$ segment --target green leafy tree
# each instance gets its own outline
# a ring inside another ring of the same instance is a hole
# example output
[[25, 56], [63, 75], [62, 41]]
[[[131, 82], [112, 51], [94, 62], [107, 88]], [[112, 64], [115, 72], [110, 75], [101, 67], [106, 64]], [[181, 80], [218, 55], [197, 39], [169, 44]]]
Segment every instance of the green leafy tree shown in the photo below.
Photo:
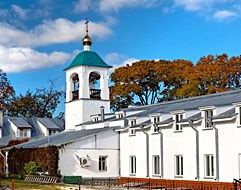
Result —
[[21, 94], [14, 99], [11, 104], [11, 109], [9, 113], [9, 115], [14, 116], [24, 116], [29, 117], [33, 116], [38, 117], [52, 117], [55, 110], [60, 102], [62, 97], [63, 97], [64, 93], [55, 89], [55, 86], [53, 81], [51, 81], [48, 89], [44, 88], [38, 89], [37, 88], [35, 92], [33, 92], [29, 90], [23, 95]]
[[0, 69], [0, 110], [6, 111], [7, 109], [8, 111], [11, 102], [15, 93], [14, 89], [9, 81], [7, 77], [7, 74]]

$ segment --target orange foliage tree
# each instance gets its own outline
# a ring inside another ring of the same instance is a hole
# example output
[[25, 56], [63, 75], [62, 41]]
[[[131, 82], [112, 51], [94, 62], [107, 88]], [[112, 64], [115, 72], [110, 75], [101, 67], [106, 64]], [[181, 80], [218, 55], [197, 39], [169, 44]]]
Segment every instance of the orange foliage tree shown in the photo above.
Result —
[[225, 53], [217, 56], [210, 55], [200, 58], [194, 65], [191, 61], [180, 59], [169, 61], [164, 60], [154, 61], [148, 61], [146, 60], [137, 62], [117, 69], [112, 73], [111, 77], [113, 84], [111, 87], [111, 100], [112, 108], [117, 109], [123, 108], [131, 104], [139, 104], [143, 105], [152, 104], [157, 102], [203, 95], [235, 89], [241, 88], [241, 56], [233, 57], [229, 58]]

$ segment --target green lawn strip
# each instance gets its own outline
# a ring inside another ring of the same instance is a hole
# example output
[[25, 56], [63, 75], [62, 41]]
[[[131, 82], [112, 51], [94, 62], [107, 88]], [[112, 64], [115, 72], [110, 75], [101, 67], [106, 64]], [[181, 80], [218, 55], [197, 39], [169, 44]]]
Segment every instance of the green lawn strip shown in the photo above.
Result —
[[[64, 185], [54, 184], [47, 184], [33, 183], [27, 182], [23, 180], [19, 180], [15, 179], [14, 181], [15, 189], [18, 190], [34, 189], [37, 190], [37, 189], [42, 190], [61, 190], [61, 186], [63, 186]], [[10, 179], [0, 179], [0, 183], [2, 186], [6, 186], [11, 187], [12, 184], [12, 180]]]

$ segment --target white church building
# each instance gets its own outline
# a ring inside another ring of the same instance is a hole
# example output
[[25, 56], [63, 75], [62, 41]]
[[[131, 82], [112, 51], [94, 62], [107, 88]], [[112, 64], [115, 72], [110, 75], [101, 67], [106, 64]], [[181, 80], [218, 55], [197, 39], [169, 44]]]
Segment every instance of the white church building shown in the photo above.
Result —
[[111, 67], [102, 60], [99, 55], [91, 50], [92, 41], [88, 34], [88, 25], [83, 39], [84, 51], [78, 54], [71, 64], [66, 69], [66, 80], [65, 131], [25, 143], [17, 146], [25, 148], [40, 147], [54, 145], [65, 148], [59, 150], [59, 167], [62, 175], [80, 175], [84, 177], [125, 177], [182, 180], [232, 182], [233, 178], [240, 179], [241, 175], [241, 90], [232, 91], [190, 98], [144, 106], [132, 106], [114, 113], [110, 111], [110, 105], [108, 83], [109, 76], [108, 69]]

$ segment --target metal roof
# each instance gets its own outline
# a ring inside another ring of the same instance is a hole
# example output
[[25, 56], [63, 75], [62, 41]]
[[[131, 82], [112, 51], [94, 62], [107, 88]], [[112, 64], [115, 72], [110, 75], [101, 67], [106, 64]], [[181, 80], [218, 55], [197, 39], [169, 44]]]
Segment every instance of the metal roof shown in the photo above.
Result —
[[38, 121], [48, 129], [54, 129], [59, 130], [60, 129], [59, 126], [54, 123], [51, 119], [47, 118], [37, 118], [37, 122]]
[[142, 111], [149, 110], [154, 110], [158, 108], [159, 108], [159, 112], [164, 113], [171, 113], [169, 112], [183, 109], [181, 110], [187, 110], [198, 109], [199, 107], [212, 106], [221, 106], [230, 105], [233, 103], [237, 102], [241, 102], [241, 90], [239, 89], [240, 90], [235, 90], [226, 92], [218, 93], [207, 95], [188, 98], [177, 100], [165, 102], [158, 103], [150, 105], [130, 107], [130, 108], [123, 109], [123, 111], [139, 111], [144, 110]]
[[235, 108], [233, 108], [231, 109], [226, 111], [216, 116], [211, 117], [214, 119], [217, 119], [230, 118], [238, 114], [236, 113], [235, 112]]
[[26, 121], [21, 117], [9, 117], [8, 119], [18, 128], [32, 128], [32, 126]]
[[74, 59], [71, 63], [65, 70], [79, 66], [88, 66], [103, 67], [109, 68], [113, 67], [105, 63], [97, 53], [92, 51], [84, 51], [80, 53], [74, 58]]
[[[27, 128], [24, 126], [29, 126], [27, 127], [31, 129], [31, 138], [33, 139], [37, 139], [44, 136], [44, 134], [40, 128], [39, 124], [37, 122], [37, 118], [33, 117], [29, 118], [23, 117], [12, 117], [4, 116], [3, 118], [2, 137], [1, 139], [0, 137], [0, 147], [3, 147], [8, 145], [9, 141], [14, 140], [20, 140], [23, 138], [17, 138], [11, 126], [11, 122], [15, 124], [18, 128]], [[44, 118], [46, 126], [46, 128], [48, 128], [48, 124], [51, 124], [50, 128], [51, 127], [53, 126], [58, 127], [59, 130], [62, 131], [64, 130], [64, 120], [56, 118]]]
[[99, 128], [87, 130], [69, 131], [65, 131], [52, 135], [33, 140], [30, 141], [16, 146], [16, 147], [21, 148], [19, 147], [26, 148], [45, 147], [50, 146], [59, 146], [63, 145], [68, 144], [75, 141], [87, 136], [94, 135], [94, 134], [109, 130], [114, 130], [114, 128], [111, 128], [108, 127], [104, 128]]

